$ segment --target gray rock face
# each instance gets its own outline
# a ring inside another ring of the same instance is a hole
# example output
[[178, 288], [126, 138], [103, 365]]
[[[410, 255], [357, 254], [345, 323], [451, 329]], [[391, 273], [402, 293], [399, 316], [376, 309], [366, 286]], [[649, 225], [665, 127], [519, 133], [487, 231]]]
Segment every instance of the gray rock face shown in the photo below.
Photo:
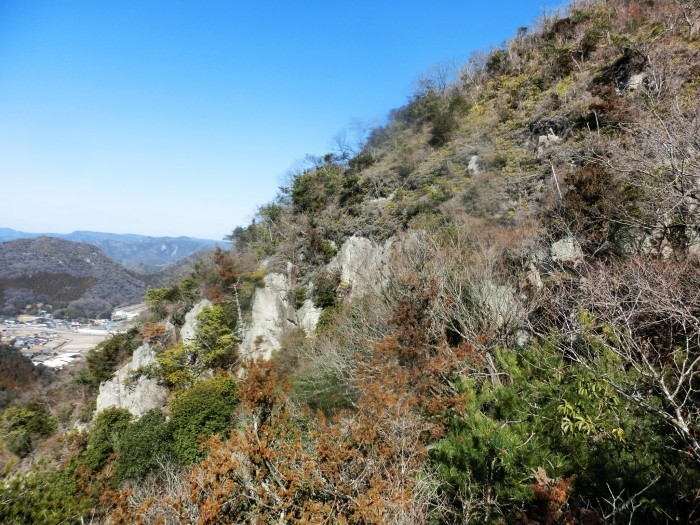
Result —
[[156, 363], [155, 352], [145, 343], [135, 350], [131, 361], [122, 367], [111, 380], [106, 381], [100, 385], [99, 392], [96, 403], [96, 414], [110, 407], [124, 408], [134, 415], [140, 417], [148, 411], [155, 408], [165, 408], [167, 401], [167, 389], [155, 380], [142, 375], [134, 379], [134, 372], [145, 368]]
[[185, 315], [185, 322], [181, 329], [180, 333], [181, 341], [185, 344], [189, 344], [195, 340], [197, 327], [197, 317], [205, 307], [212, 306], [212, 304], [209, 300], [205, 299], [193, 306], [191, 310]]
[[647, 76], [646, 72], [642, 72], [631, 76], [628, 81], [626, 86], [629, 91], [634, 91], [642, 87]]
[[338, 269], [341, 273], [341, 282], [350, 285], [349, 298], [358, 298], [372, 291], [378, 291], [386, 281], [383, 271], [389, 261], [393, 242], [391, 239], [382, 244], [378, 244], [366, 238], [353, 236], [346, 240], [337, 254], [328, 265], [328, 270]]
[[515, 290], [510, 287], [496, 284], [489, 280], [483, 280], [473, 290], [475, 302], [482, 310], [482, 315], [489, 317], [489, 325], [500, 330], [512, 328], [517, 322], [520, 315], [521, 308], [515, 297]]
[[580, 244], [572, 237], [567, 237], [552, 244], [550, 251], [551, 258], [555, 262], [563, 264], [576, 266], [583, 261], [583, 253]]
[[165, 341], [168, 343], [173, 343], [177, 341], [177, 327], [172, 323], [169, 318], [165, 323]]
[[288, 299], [289, 293], [289, 284], [287, 278], [281, 273], [270, 273], [264, 277], [265, 287], [255, 289], [252, 305], [251, 321], [244, 331], [244, 336], [240, 348], [242, 357], [252, 359], [258, 358], [270, 359], [273, 351], [279, 349], [281, 345], [281, 340], [287, 331], [293, 329], [295, 325], [292, 321], [296, 317]]
[[302, 327], [308, 335], [313, 333], [318, 323], [322, 310], [322, 309], [315, 306], [311, 300], [306, 299], [301, 308], [296, 312], [298, 326]]
[[[278, 350], [285, 335], [297, 327], [302, 327], [309, 336], [313, 333], [323, 310], [315, 306], [308, 298], [296, 312], [289, 299], [292, 287], [287, 276], [280, 273], [269, 273], [264, 279], [265, 287], [256, 289], [252, 300], [251, 319], [244, 330], [240, 349], [241, 357], [245, 359], [269, 359], [274, 351]], [[327, 270], [339, 270], [341, 274], [341, 282], [351, 288], [347, 298], [360, 297], [369, 292], [380, 288], [386, 280], [382, 272], [389, 260], [392, 242], [378, 244], [361, 237], [351, 237], [342, 246], [335, 257], [327, 266]], [[184, 326], [180, 334], [186, 333]], [[186, 336], [182, 335], [183, 342]]]
[[559, 137], [550, 129], [546, 135], [540, 135], [538, 138], [537, 156], [540, 158], [544, 155], [547, 150], [558, 143], [562, 142], [562, 139]]
[[476, 175], [480, 172], [479, 167], [479, 157], [476, 155], [472, 155], [468, 163], [467, 168], [468, 172], [472, 175]]

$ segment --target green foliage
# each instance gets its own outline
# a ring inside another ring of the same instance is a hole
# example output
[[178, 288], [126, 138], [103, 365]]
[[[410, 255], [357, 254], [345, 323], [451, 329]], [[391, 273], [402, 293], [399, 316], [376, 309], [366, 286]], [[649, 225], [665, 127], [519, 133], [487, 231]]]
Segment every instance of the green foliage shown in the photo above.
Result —
[[172, 387], [178, 390], [186, 389], [193, 385], [202, 375], [205, 371], [231, 364], [235, 359], [236, 336], [230, 326], [231, 314], [223, 306], [217, 305], [209, 307], [205, 307], [197, 317], [197, 327], [195, 339], [191, 344], [178, 344], [158, 354], [156, 358], [161, 368], [164, 379]]
[[370, 167], [375, 164], [377, 160], [373, 154], [369, 151], [363, 150], [350, 160], [348, 164], [350, 169], [359, 172]]
[[49, 436], [56, 428], [56, 420], [50, 416], [48, 409], [45, 404], [32, 401], [22, 406], [7, 408], [0, 419], [0, 429], [3, 441], [10, 451], [20, 456], [24, 456], [33, 450], [33, 443], [37, 438]]
[[448, 143], [452, 135], [457, 126], [457, 122], [453, 113], [448, 109], [439, 111], [432, 119], [432, 127], [430, 133], [429, 145], [438, 148], [443, 146]]
[[328, 329], [332, 324], [335, 317], [337, 313], [337, 307], [328, 307], [323, 310], [320, 315], [317, 323], [316, 330], [321, 331]]
[[197, 292], [198, 284], [196, 279], [192, 275], [184, 278], [181, 282], [179, 287], [180, 295], [180, 300], [188, 305], [192, 304], [196, 301], [197, 297]]
[[332, 307], [338, 304], [338, 289], [340, 285], [340, 280], [341, 276], [339, 271], [331, 271], [323, 274], [317, 279], [313, 294], [313, 301], [316, 307], [323, 308], [327, 308]]
[[497, 49], [490, 54], [486, 62], [485, 67], [486, 72], [492, 76], [506, 75], [510, 70], [510, 60], [507, 49]]
[[[544, 472], [553, 479], [575, 478], [573, 497], [580, 502], [603, 501], [613, 492], [631, 498], [650, 485], [654, 487], [647, 499], [638, 501], [635, 517], [641, 522], [655, 522], [663, 509], [679, 505], [679, 499], [674, 503], [674, 485], [679, 493], [691, 494], [698, 477], [689, 461], [681, 461], [664, 446], [664, 431], [643, 413], [622, 399], [607, 383], [584, 367], [566, 362], [556, 348], [542, 341], [516, 354], [500, 350], [496, 355], [499, 366], [499, 384], [469, 380], [462, 382], [468, 400], [462, 415], [453, 417], [446, 437], [434, 445], [431, 455], [435, 468], [445, 483], [443, 489], [458, 499], [457, 493], [471, 490], [482, 501], [490, 500], [505, 513], [528, 505], [533, 495], [534, 472]], [[615, 368], [614, 357], [601, 353], [599, 365], [603, 371]], [[499, 521], [493, 507], [483, 506], [480, 511], [483, 521]], [[619, 516], [627, 516], [631, 509], [622, 509]]]
[[284, 220], [284, 216], [287, 212], [286, 208], [279, 203], [275, 202], [260, 206], [252, 223], [245, 227], [239, 226], [235, 228], [231, 234], [226, 236], [226, 239], [233, 241], [236, 250], [243, 251], [247, 249], [252, 250], [258, 257], [265, 257], [271, 255], [278, 246], [284, 237], [281, 234], [280, 225]]
[[86, 359], [87, 363], [87, 370], [81, 373], [77, 378], [78, 383], [96, 388], [103, 382], [111, 378], [118, 365], [131, 356], [140, 343], [140, 335], [137, 328], [133, 328], [125, 333], [117, 334], [105, 341], [101, 343], [89, 352]]
[[313, 214], [321, 211], [329, 200], [334, 200], [341, 184], [341, 176], [344, 170], [342, 166], [335, 163], [333, 158], [326, 158], [321, 166], [306, 172], [294, 178], [291, 189], [292, 203], [296, 212]]
[[203, 436], [207, 437], [217, 434], [222, 434], [231, 429], [234, 423], [233, 414], [238, 404], [237, 385], [234, 379], [222, 376], [218, 376], [198, 383], [188, 390], [179, 393], [172, 403], [172, 424], [174, 440], [174, 450], [177, 457], [184, 465], [204, 458], [207, 452], [201, 449], [199, 437]]
[[230, 327], [232, 321], [230, 312], [220, 305], [205, 307], [197, 317], [197, 327], [195, 340], [194, 344], [197, 350], [202, 356], [202, 361], [205, 366], [213, 367], [223, 362], [225, 357], [231, 354], [237, 341], [235, 336]]
[[294, 308], [298, 310], [298, 309], [302, 307], [306, 299], [307, 293], [307, 288], [300, 285], [295, 288], [293, 300]]
[[95, 501], [85, 497], [79, 489], [73, 469], [61, 469], [49, 472], [36, 472], [18, 475], [5, 482], [0, 484], [0, 522], [7, 525], [36, 525], [75, 524], [88, 523], [80, 518], [88, 516], [95, 505]]
[[103, 467], [110, 456], [118, 450], [119, 444], [132, 419], [132, 416], [127, 409], [113, 408], [108, 408], [97, 415], [91, 428], [87, 443], [87, 448], [81, 458], [84, 463], [93, 471], [97, 471]]
[[156, 408], [145, 414], [139, 419], [129, 424], [121, 434], [116, 447], [116, 451], [118, 455], [116, 480], [121, 481], [129, 479], [137, 480], [142, 479], [149, 473], [157, 469], [162, 463], [166, 463], [174, 457], [173, 438], [173, 427], [168, 423], [164, 414]]
[[164, 317], [167, 315], [166, 306], [169, 303], [173, 303], [179, 301], [181, 298], [181, 289], [176, 285], [170, 288], [150, 288], [146, 290], [146, 303], [151, 311], [160, 317]]
[[[530, 431], [530, 427], [522, 418], [526, 416], [516, 391], [509, 389], [495, 389], [486, 384], [479, 388], [468, 382], [463, 385], [467, 392], [469, 401], [464, 415], [452, 421], [448, 435], [434, 447], [431, 456], [439, 474], [449, 487], [464, 491], [470, 486], [485, 499], [490, 498], [504, 507], [519, 507], [533, 496], [531, 488], [532, 481], [526, 473], [534, 472], [538, 467], [543, 467], [550, 473], [560, 474], [564, 458], [550, 449], [540, 435]], [[487, 508], [482, 518], [486, 521], [495, 520]]]

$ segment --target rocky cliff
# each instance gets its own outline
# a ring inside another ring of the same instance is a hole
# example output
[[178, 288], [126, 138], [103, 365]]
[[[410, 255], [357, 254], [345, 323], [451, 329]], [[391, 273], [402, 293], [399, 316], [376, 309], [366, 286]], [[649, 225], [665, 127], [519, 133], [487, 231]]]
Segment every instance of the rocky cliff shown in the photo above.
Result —
[[131, 360], [115, 373], [114, 377], [100, 385], [96, 403], [96, 414], [110, 407], [122, 408], [127, 410], [138, 417], [155, 408], [163, 409], [167, 406], [168, 390], [155, 379], [148, 376], [147, 371], [152, 367], [157, 365], [154, 350], [145, 342], [134, 351]]

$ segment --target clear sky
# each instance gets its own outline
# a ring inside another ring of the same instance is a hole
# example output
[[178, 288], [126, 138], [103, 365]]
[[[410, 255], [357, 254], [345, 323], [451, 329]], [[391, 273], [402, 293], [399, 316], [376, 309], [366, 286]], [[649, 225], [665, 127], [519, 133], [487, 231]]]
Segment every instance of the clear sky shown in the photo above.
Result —
[[464, 62], [473, 51], [489, 49], [513, 35], [518, 27], [532, 24], [544, 8], [562, 4], [551, 0], [424, 0], [382, 1], [148, 0], [0, 0], [0, 226], [33, 232], [69, 232], [75, 229], [153, 235], [185, 235], [217, 239], [249, 221], [257, 206], [271, 200], [289, 167], [307, 154], [320, 155], [332, 150], [332, 137], [360, 122], [371, 125], [382, 122], [388, 111], [404, 104], [413, 91], [417, 79], [437, 63]]

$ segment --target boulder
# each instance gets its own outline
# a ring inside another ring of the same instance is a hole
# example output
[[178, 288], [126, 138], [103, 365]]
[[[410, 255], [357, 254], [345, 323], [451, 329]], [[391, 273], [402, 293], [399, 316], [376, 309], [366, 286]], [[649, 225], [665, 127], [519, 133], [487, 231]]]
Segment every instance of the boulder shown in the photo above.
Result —
[[297, 324], [303, 328], [308, 336], [313, 333], [319, 321], [323, 309], [315, 306], [312, 300], [306, 299], [301, 308], [297, 312]]
[[467, 166], [467, 169], [471, 176], [472, 175], [476, 175], [480, 172], [479, 167], [479, 159], [478, 155], [474, 155], [472, 156], [471, 156]]
[[553, 261], [565, 265], [569, 265], [578, 266], [583, 260], [583, 252], [580, 245], [575, 238], [568, 236], [552, 244], [550, 250], [550, 254]]
[[538, 158], [542, 158], [547, 150], [553, 146], [562, 142], [562, 138], [556, 135], [551, 128], [546, 135], [541, 135], [538, 137], [537, 156]]
[[156, 363], [155, 352], [145, 343], [134, 351], [131, 361], [118, 370], [112, 379], [104, 382], [100, 386], [96, 404], [96, 414], [110, 407], [124, 408], [137, 417], [141, 416], [151, 409], [157, 408], [164, 409], [167, 404], [167, 389], [158, 383], [158, 381], [139, 372]]

